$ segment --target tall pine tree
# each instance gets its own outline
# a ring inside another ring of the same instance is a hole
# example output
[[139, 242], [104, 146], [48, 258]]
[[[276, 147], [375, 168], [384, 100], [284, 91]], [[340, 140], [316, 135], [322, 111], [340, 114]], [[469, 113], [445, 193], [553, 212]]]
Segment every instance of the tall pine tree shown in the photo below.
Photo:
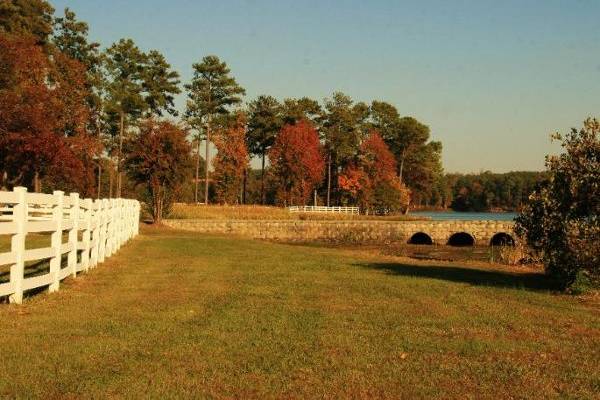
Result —
[[250, 153], [257, 156], [261, 157], [261, 188], [260, 192], [261, 204], [265, 203], [265, 175], [264, 177], [266, 155], [268, 151], [273, 144], [278, 133], [282, 126], [283, 122], [281, 112], [281, 107], [278, 101], [271, 96], [262, 95], [255, 100], [249, 103], [249, 114], [247, 140]]
[[[191, 82], [185, 85], [188, 95], [188, 99], [186, 111], [186, 118], [191, 126], [201, 133], [205, 126], [205, 185], [204, 202], [208, 204], [209, 173], [211, 132], [211, 122], [216, 116], [229, 113], [231, 106], [241, 103], [241, 98], [246, 92], [230, 74], [230, 70], [225, 62], [221, 62], [217, 56], [210, 55], [203, 58], [201, 62], [193, 64], [194, 73]], [[199, 155], [197, 159], [195, 197], [197, 202], [198, 182], [198, 171]]]

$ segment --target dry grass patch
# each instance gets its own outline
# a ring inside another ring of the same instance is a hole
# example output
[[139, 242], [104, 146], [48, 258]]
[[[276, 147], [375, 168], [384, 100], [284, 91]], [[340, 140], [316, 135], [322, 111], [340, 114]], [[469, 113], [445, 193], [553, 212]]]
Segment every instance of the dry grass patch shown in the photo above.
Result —
[[374, 216], [331, 213], [291, 213], [286, 208], [270, 206], [250, 205], [202, 205], [175, 203], [173, 207], [170, 218], [177, 219], [197, 219], [220, 220], [383, 220], [396, 221], [411, 220], [421, 220], [425, 218], [407, 215]]

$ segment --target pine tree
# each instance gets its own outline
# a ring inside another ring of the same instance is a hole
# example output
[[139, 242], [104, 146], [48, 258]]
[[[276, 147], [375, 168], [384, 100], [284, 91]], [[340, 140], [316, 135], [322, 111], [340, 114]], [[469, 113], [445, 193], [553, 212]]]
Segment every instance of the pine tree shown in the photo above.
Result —
[[274, 97], [261, 95], [249, 104], [249, 114], [247, 140], [249, 151], [254, 155], [261, 157], [261, 187], [260, 194], [261, 204], [265, 203], [265, 180], [264, 178], [266, 154], [274, 142], [277, 134], [281, 128], [283, 123], [281, 113], [281, 106]]
[[[241, 96], [245, 94], [245, 90], [237, 84], [236, 80], [230, 74], [230, 70], [225, 62], [221, 62], [217, 56], [210, 55], [203, 58], [201, 62], [193, 64], [194, 71], [192, 81], [184, 86], [189, 93], [186, 111], [186, 118], [189, 124], [200, 133], [205, 126], [205, 142], [206, 146], [205, 155], [205, 184], [204, 203], [208, 204], [209, 173], [211, 132], [211, 121], [220, 114], [229, 114], [231, 106], [241, 103]], [[197, 202], [197, 194], [199, 177], [196, 175], [196, 193], [195, 197]], [[197, 165], [196, 171], [200, 170]]]
[[323, 117], [323, 125], [322, 129], [327, 155], [327, 205], [330, 206], [332, 187], [332, 182], [335, 182], [334, 175], [337, 177], [339, 170], [343, 168], [354, 159], [357, 153], [364, 133], [364, 124], [369, 112], [368, 107], [363, 103], [354, 103], [350, 97], [340, 92], [335, 92], [331, 99], [326, 99], [325, 104], [325, 114]]
[[180, 92], [179, 86], [179, 74], [172, 70], [162, 54], [157, 51], [153, 50], [146, 54], [141, 51], [131, 39], [122, 39], [106, 50], [104, 57], [104, 65], [107, 82], [106, 89], [106, 100], [105, 109], [110, 119], [118, 121], [117, 170], [117, 197], [121, 196], [122, 186], [122, 148], [125, 134], [129, 125], [135, 125], [137, 120], [141, 117], [162, 116], [164, 112], [174, 115], [178, 114], [174, 108], [174, 95]]
[[46, 0], [0, 0], [0, 33], [22, 36], [33, 35], [38, 45], [46, 45], [48, 37], [53, 33], [53, 17], [54, 9]]
[[178, 114], [174, 107], [174, 96], [181, 92], [179, 85], [179, 74], [175, 71], [171, 70], [171, 67], [162, 54], [155, 50], [151, 50], [145, 57], [144, 67], [142, 75], [142, 85], [144, 92], [144, 98], [150, 115], [162, 116], [165, 112], [174, 116]]
[[142, 115], [146, 108], [146, 103], [143, 96], [143, 71], [144, 55], [131, 39], [121, 39], [104, 52], [104, 64], [107, 78], [106, 95], [107, 95], [105, 107], [111, 122], [118, 122], [117, 130], [118, 136], [116, 164], [117, 168], [117, 197], [121, 197], [122, 183], [122, 151], [126, 125], [133, 122]]

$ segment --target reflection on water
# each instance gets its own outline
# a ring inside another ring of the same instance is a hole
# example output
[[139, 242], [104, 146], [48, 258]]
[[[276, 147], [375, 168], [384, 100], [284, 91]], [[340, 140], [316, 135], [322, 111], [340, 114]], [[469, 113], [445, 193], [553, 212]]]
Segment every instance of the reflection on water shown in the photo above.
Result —
[[428, 217], [434, 220], [488, 220], [511, 221], [519, 214], [512, 212], [502, 213], [480, 212], [464, 212], [442, 211], [416, 211], [410, 213], [410, 215]]

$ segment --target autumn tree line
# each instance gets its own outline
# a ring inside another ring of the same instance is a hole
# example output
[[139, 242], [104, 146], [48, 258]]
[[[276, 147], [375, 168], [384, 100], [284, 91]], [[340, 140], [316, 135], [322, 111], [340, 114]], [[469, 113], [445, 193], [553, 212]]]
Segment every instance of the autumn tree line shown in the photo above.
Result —
[[[145, 201], [155, 212], [166, 211], [173, 201], [238, 204], [243, 203], [290, 205], [359, 205], [363, 211], [373, 213], [404, 212], [412, 205], [466, 210], [517, 205], [531, 188], [529, 182], [514, 189], [505, 196], [497, 196], [498, 186], [490, 190], [487, 174], [481, 186], [468, 176], [444, 175], [441, 165], [441, 143], [431, 140], [428, 126], [409, 116], [402, 116], [393, 105], [383, 101], [359, 102], [338, 91], [321, 102], [305, 97], [279, 100], [265, 94], [244, 103], [245, 90], [237, 82], [226, 63], [212, 54], [193, 64], [193, 76], [189, 82], [181, 82], [180, 77], [158, 50], [143, 51], [130, 39], [121, 39], [104, 49], [88, 38], [88, 25], [67, 8], [59, 17], [45, 0], [0, 0], [0, 187], [26, 186], [35, 191], [60, 189], [80, 192], [83, 196], [136, 197]], [[180, 114], [174, 107], [175, 96], [183, 92], [187, 96], [185, 111]], [[259, 168], [251, 168], [251, 159], [258, 159]]]
[[[67, 8], [62, 16], [56, 16], [50, 4], [43, 0], [5, 0], [0, 3], [0, 158], [0, 185], [6, 189], [20, 184], [36, 191], [55, 189], [76, 190], [86, 196], [140, 196], [160, 192], [168, 193], [166, 203], [173, 200], [231, 203], [307, 204], [317, 198], [321, 204], [358, 204], [373, 210], [399, 210], [407, 207], [411, 192], [415, 194], [427, 187], [440, 172], [440, 143], [430, 141], [428, 127], [413, 118], [401, 116], [391, 104], [374, 100], [371, 104], [354, 101], [342, 93], [336, 93], [321, 103], [307, 98], [278, 100], [266, 94], [243, 104], [245, 90], [238, 84], [225, 63], [215, 56], [206, 56], [192, 66], [194, 73], [190, 82], [184, 83], [158, 50], [143, 51], [130, 39], [121, 39], [104, 49], [88, 39], [88, 25]], [[181, 116], [174, 107], [174, 98], [183, 91], [188, 96], [185, 111]], [[260, 159], [261, 167], [259, 173], [249, 168], [252, 156]], [[177, 168], [170, 176], [155, 177], [156, 170]], [[200, 142], [207, 143], [204, 155], [200, 154]], [[214, 146], [217, 151], [212, 159], [210, 152]], [[144, 177], [139, 171], [148, 168]]]

